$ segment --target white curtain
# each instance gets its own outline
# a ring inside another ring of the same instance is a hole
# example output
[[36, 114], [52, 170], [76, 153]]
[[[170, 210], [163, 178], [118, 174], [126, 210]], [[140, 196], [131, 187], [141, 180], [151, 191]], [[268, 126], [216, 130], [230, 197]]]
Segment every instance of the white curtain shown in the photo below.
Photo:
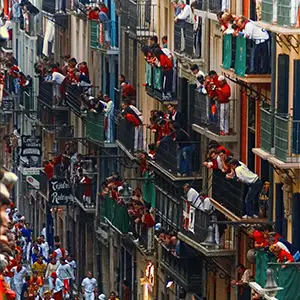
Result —
[[[55, 28], [54, 24], [55, 23], [50, 20], [47, 20], [46, 29], [44, 35], [43, 49], [42, 53], [47, 56], [49, 56], [49, 42], [52, 42], [54, 39]], [[53, 46], [52, 48], [54, 48]]]

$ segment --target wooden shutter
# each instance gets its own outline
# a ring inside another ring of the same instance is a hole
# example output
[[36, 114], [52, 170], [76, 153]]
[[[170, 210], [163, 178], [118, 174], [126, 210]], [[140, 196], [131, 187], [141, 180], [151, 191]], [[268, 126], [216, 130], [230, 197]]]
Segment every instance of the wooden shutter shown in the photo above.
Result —
[[289, 56], [285, 54], [280, 54], [278, 57], [278, 78], [277, 87], [278, 85], [277, 92], [277, 112], [280, 113], [288, 113], [288, 107], [289, 85]]

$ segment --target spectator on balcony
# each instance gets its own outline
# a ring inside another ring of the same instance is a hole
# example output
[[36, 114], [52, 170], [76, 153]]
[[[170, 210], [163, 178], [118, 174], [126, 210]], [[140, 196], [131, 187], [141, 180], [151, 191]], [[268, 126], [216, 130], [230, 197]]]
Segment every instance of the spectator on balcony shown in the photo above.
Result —
[[222, 161], [219, 155], [217, 150], [213, 148], [214, 149], [210, 149], [207, 156], [208, 161], [203, 162], [202, 166], [209, 168], [207, 169], [222, 170], [223, 168], [223, 166]]
[[118, 78], [120, 86], [123, 84], [121, 83], [127, 83], [126, 78], [124, 74], [121, 74], [121, 76], [120, 74]]
[[172, 99], [172, 95], [171, 95], [173, 87], [173, 63], [171, 59], [159, 48], [154, 49], [154, 54], [157, 60], [156, 61], [156, 66], [161, 68], [162, 70], [163, 90], [163, 95], [162, 93], [163, 100], [168, 100]]
[[49, 161], [44, 161], [43, 163], [44, 171], [47, 176], [49, 180], [52, 179], [53, 175], [54, 177], [54, 167], [51, 161], [51, 160]]
[[135, 104], [136, 100], [136, 90], [133, 86], [126, 82], [122, 82], [124, 83], [121, 83], [122, 93], [123, 100], [131, 103]]
[[184, 128], [185, 124], [185, 119], [183, 114], [176, 109], [174, 104], [169, 104], [167, 108], [168, 110], [168, 119], [179, 124], [182, 127], [180, 128]]
[[65, 105], [65, 95], [67, 87], [69, 82], [67, 77], [58, 72], [54, 72], [53, 71], [51, 80], [47, 80], [45, 81], [46, 83], [49, 82], [58, 86], [60, 91], [60, 95], [59, 96], [55, 96], [56, 98], [56, 103], [59, 105]]
[[198, 89], [200, 93], [207, 94], [204, 83], [205, 83], [205, 79], [204, 81], [205, 76], [204, 72], [200, 70], [197, 64], [195, 64], [191, 66], [191, 70], [194, 75], [195, 75], [197, 82], [197, 89]]
[[233, 157], [229, 156], [227, 153], [226, 149], [221, 149], [217, 151], [218, 157], [220, 158], [222, 166], [222, 169], [221, 169], [223, 173], [230, 173], [231, 171], [230, 167], [229, 162]]
[[178, 4], [178, 6], [180, 9], [181, 10], [179, 14], [175, 17], [174, 22], [178, 24], [181, 28], [180, 29], [181, 32], [180, 49], [181, 52], [184, 52], [185, 48], [185, 25], [186, 21], [190, 18], [191, 13], [191, 9], [189, 5], [185, 4], [185, 2], [183, 1], [179, 1]]
[[[262, 181], [261, 180], [258, 176], [258, 175], [249, 170], [246, 165], [242, 165], [238, 160], [234, 159], [233, 158], [230, 162], [230, 166], [231, 168], [234, 172], [234, 178], [238, 181], [247, 185], [248, 185], [248, 190], [247, 194], [245, 198], [245, 207], [246, 215], [243, 216], [244, 219], [249, 218], [257, 218], [257, 215], [254, 214], [254, 203], [256, 205], [258, 202], [259, 195], [262, 189], [263, 185]], [[227, 178], [230, 178], [227, 173]], [[255, 207], [255, 210], [257, 211], [257, 207]]]
[[224, 12], [221, 19], [222, 24], [224, 27], [223, 34], [231, 34], [236, 30], [234, 26], [233, 28], [232, 25], [237, 23], [239, 19], [240, 18], [227, 12]]
[[154, 51], [156, 48], [160, 48], [158, 41], [158, 37], [156, 36], [152, 36], [151, 38], [150, 36], [149, 42], [150, 46], [149, 47], [151, 53], [154, 53]]
[[193, 56], [196, 58], [200, 58], [201, 56], [201, 46], [202, 28], [202, 19], [201, 17], [194, 14], [194, 10], [196, 9], [197, 5], [196, 1], [195, 1], [190, 4], [193, 20], [193, 33], [194, 31], [193, 38], [193, 45], [194, 47], [193, 52]]
[[[99, 14], [100, 27], [100, 31], [101, 37], [103, 34], [103, 29], [104, 31], [104, 39], [106, 44], [106, 48], [110, 48], [110, 39], [111, 31], [110, 33], [111, 27], [110, 29], [111, 25], [110, 22], [111, 22], [108, 15], [108, 9], [104, 3], [102, 1], [99, 5], [100, 9]], [[102, 26], [103, 24], [103, 28]]]
[[175, 1], [171, 1], [171, 4], [174, 10], [174, 15], [175, 17], [179, 15], [181, 11], [181, 9], [179, 7], [178, 1], [176, 0]]
[[165, 49], [166, 48], [167, 50], [168, 46], [168, 37], [167, 36], [163, 36], [162, 39], [162, 48]]
[[134, 126], [135, 130], [134, 146], [134, 150], [138, 150], [143, 148], [142, 129], [143, 122], [143, 118], [142, 114], [136, 107], [125, 102], [123, 102], [122, 105], [122, 115]]
[[104, 108], [105, 116], [105, 132], [106, 138], [105, 143], [112, 143], [113, 141], [113, 133], [114, 115], [114, 103], [111, 98], [106, 95], [105, 94], [103, 98], [107, 105], [105, 109]]
[[15, 79], [13, 80], [14, 86], [14, 90], [15, 94], [19, 94], [20, 89], [19, 80], [19, 73], [21, 72], [20, 68], [16, 65], [11, 64], [13, 63], [8, 62], [7, 64], [6, 62], [6, 67], [8, 70], [9, 75], [13, 77]]
[[276, 256], [278, 264], [279, 263], [289, 263], [294, 262], [294, 258], [291, 254], [280, 247], [279, 245], [274, 244], [270, 246], [269, 250]]
[[218, 86], [216, 90], [217, 94], [217, 99], [220, 104], [220, 135], [228, 135], [229, 133], [229, 104], [230, 100], [229, 99], [231, 95], [231, 89], [224, 76], [222, 76], [222, 75], [218, 77]]
[[185, 193], [186, 193], [187, 200], [193, 207], [198, 208], [199, 208], [200, 204], [199, 193], [193, 188], [192, 188], [190, 184], [186, 183], [183, 188]]
[[234, 280], [230, 283], [233, 285], [236, 286], [247, 286], [250, 281], [252, 278], [252, 272], [249, 268], [248, 270], [244, 265], [240, 264], [236, 267], [238, 275], [240, 276], [240, 280]]
[[85, 62], [81, 62], [78, 67], [81, 74], [84, 75], [89, 79], [89, 70], [87, 64], [87, 62], [83, 61]]
[[255, 25], [252, 21], [242, 16], [238, 20], [237, 24], [240, 30], [239, 34], [253, 41], [253, 45], [251, 49], [250, 60], [250, 74], [264, 74], [268, 73], [270, 68], [269, 51], [269, 39], [270, 37], [268, 32], [264, 29]]

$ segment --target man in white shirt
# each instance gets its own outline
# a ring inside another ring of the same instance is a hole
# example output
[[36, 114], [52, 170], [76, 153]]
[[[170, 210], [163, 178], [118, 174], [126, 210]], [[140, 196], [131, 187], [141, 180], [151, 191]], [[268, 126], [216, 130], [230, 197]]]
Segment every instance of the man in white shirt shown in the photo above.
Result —
[[11, 271], [14, 275], [13, 276], [13, 281], [17, 297], [16, 299], [19, 300], [21, 299], [22, 288], [24, 280], [25, 277], [27, 273], [27, 269], [22, 265], [22, 262], [19, 262], [18, 265], [12, 268]]
[[[58, 105], [62, 100], [64, 105], [64, 103], [65, 95], [68, 83], [68, 77], [58, 72], [54, 72], [53, 71], [51, 80], [47, 80], [44, 82], [49, 82], [55, 85], [53, 87], [54, 95], [57, 99], [58, 97], [59, 102]], [[59, 91], [57, 90], [59, 87]]]
[[49, 258], [49, 246], [48, 244], [45, 240], [45, 236], [43, 235], [40, 236], [41, 242], [40, 246], [39, 244], [41, 250], [41, 254], [47, 259]]
[[199, 193], [187, 183], [188, 184], [185, 184], [183, 188], [185, 193], [186, 193], [187, 200], [190, 204], [196, 208], [200, 208], [199, 207], [201, 203], [201, 202], [199, 198]]
[[96, 279], [92, 277], [92, 272], [88, 272], [88, 273], [87, 277], [83, 279], [81, 286], [82, 286], [82, 293], [84, 294], [85, 298], [85, 300], [95, 300], [95, 297], [97, 297], [97, 287], [98, 285]]
[[252, 273], [250, 269], [246, 269], [246, 267], [244, 265], [240, 264], [237, 267], [237, 272], [241, 277], [241, 279], [239, 280], [234, 280], [230, 283], [233, 285], [238, 286], [247, 286], [250, 281], [252, 277]]
[[[75, 279], [76, 277], [76, 276], [75, 272], [77, 268], [77, 266], [76, 262], [72, 257], [70, 254], [67, 257], [66, 262], [70, 267], [73, 275], [74, 277]], [[74, 282], [74, 280], [72, 279], [69, 280], [70, 286], [70, 290], [71, 294], [72, 294]]]
[[[250, 74], [267, 74], [270, 70], [270, 55], [269, 51], [268, 42], [270, 37], [268, 32], [264, 29], [255, 25], [252, 21], [249, 20], [244, 17], [241, 17], [238, 22], [237, 26], [244, 30], [240, 31], [239, 35], [244, 35], [244, 37], [250, 39], [254, 41], [253, 46], [251, 50], [250, 63]], [[262, 70], [260, 67], [262, 64]]]
[[73, 271], [69, 264], [66, 263], [65, 258], [60, 258], [60, 264], [56, 272], [58, 277], [64, 284], [66, 288], [66, 292], [69, 293], [71, 289], [70, 286], [70, 280], [75, 280], [75, 275], [74, 277]]
[[195, 75], [197, 82], [197, 89], [199, 89], [199, 92], [205, 94], [206, 96], [207, 92], [204, 86], [205, 78], [205, 74], [199, 69], [198, 65], [195, 64], [191, 66], [191, 70], [194, 75]]
[[112, 143], [114, 138], [113, 135], [114, 114], [114, 103], [108, 95], [104, 95], [104, 100], [106, 103], [106, 107], [104, 110], [105, 116], [107, 119], [107, 126], [105, 132], [106, 138], [105, 142], [108, 143]]
[[246, 166], [241, 164], [238, 160], [234, 159], [232, 159], [229, 163], [230, 167], [231, 167], [235, 174], [235, 178], [240, 182], [248, 185], [248, 190], [247, 194], [245, 198], [245, 207], [246, 215], [243, 216], [244, 219], [249, 218], [257, 217], [254, 213], [254, 204], [257, 204], [258, 202], [259, 195], [263, 187], [263, 184], [261, 180], [258, 176], [258, 175], [249, 170]]
[[187, 20], [190, 18], [191, 14], [191, 9], [189, 5], [186, 5], [184, 1], [179, 1], [177, 6], [180, 10], [180, 13], [175, 17], [174, 22], [180, 25], [181, 31], [181, 35], [180, 50], [182, 53], [185, 49], [185, 28], [184, 26]]

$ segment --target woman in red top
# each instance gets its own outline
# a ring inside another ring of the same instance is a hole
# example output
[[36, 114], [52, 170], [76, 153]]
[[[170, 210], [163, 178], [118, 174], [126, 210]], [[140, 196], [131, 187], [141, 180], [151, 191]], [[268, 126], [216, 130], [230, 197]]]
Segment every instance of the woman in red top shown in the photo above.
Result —
[[279, 245], [274, 244], [269, 247], [270, 251], [276, 256], [277, 260], [278, 263], [282, 263], [284, 262], [289, 263], [294, 262], [294, 259], [292, 255], [288, 252], [282, 249]]
[[167, 100], [171, 99], [171, 95], [173, 82], [173, 63], [164, 52], [159, 48], [154, 49], [154, 54], [157, 59], [157, 66], [161, 68], [162, 70], [163, 90], [163, 100]]

